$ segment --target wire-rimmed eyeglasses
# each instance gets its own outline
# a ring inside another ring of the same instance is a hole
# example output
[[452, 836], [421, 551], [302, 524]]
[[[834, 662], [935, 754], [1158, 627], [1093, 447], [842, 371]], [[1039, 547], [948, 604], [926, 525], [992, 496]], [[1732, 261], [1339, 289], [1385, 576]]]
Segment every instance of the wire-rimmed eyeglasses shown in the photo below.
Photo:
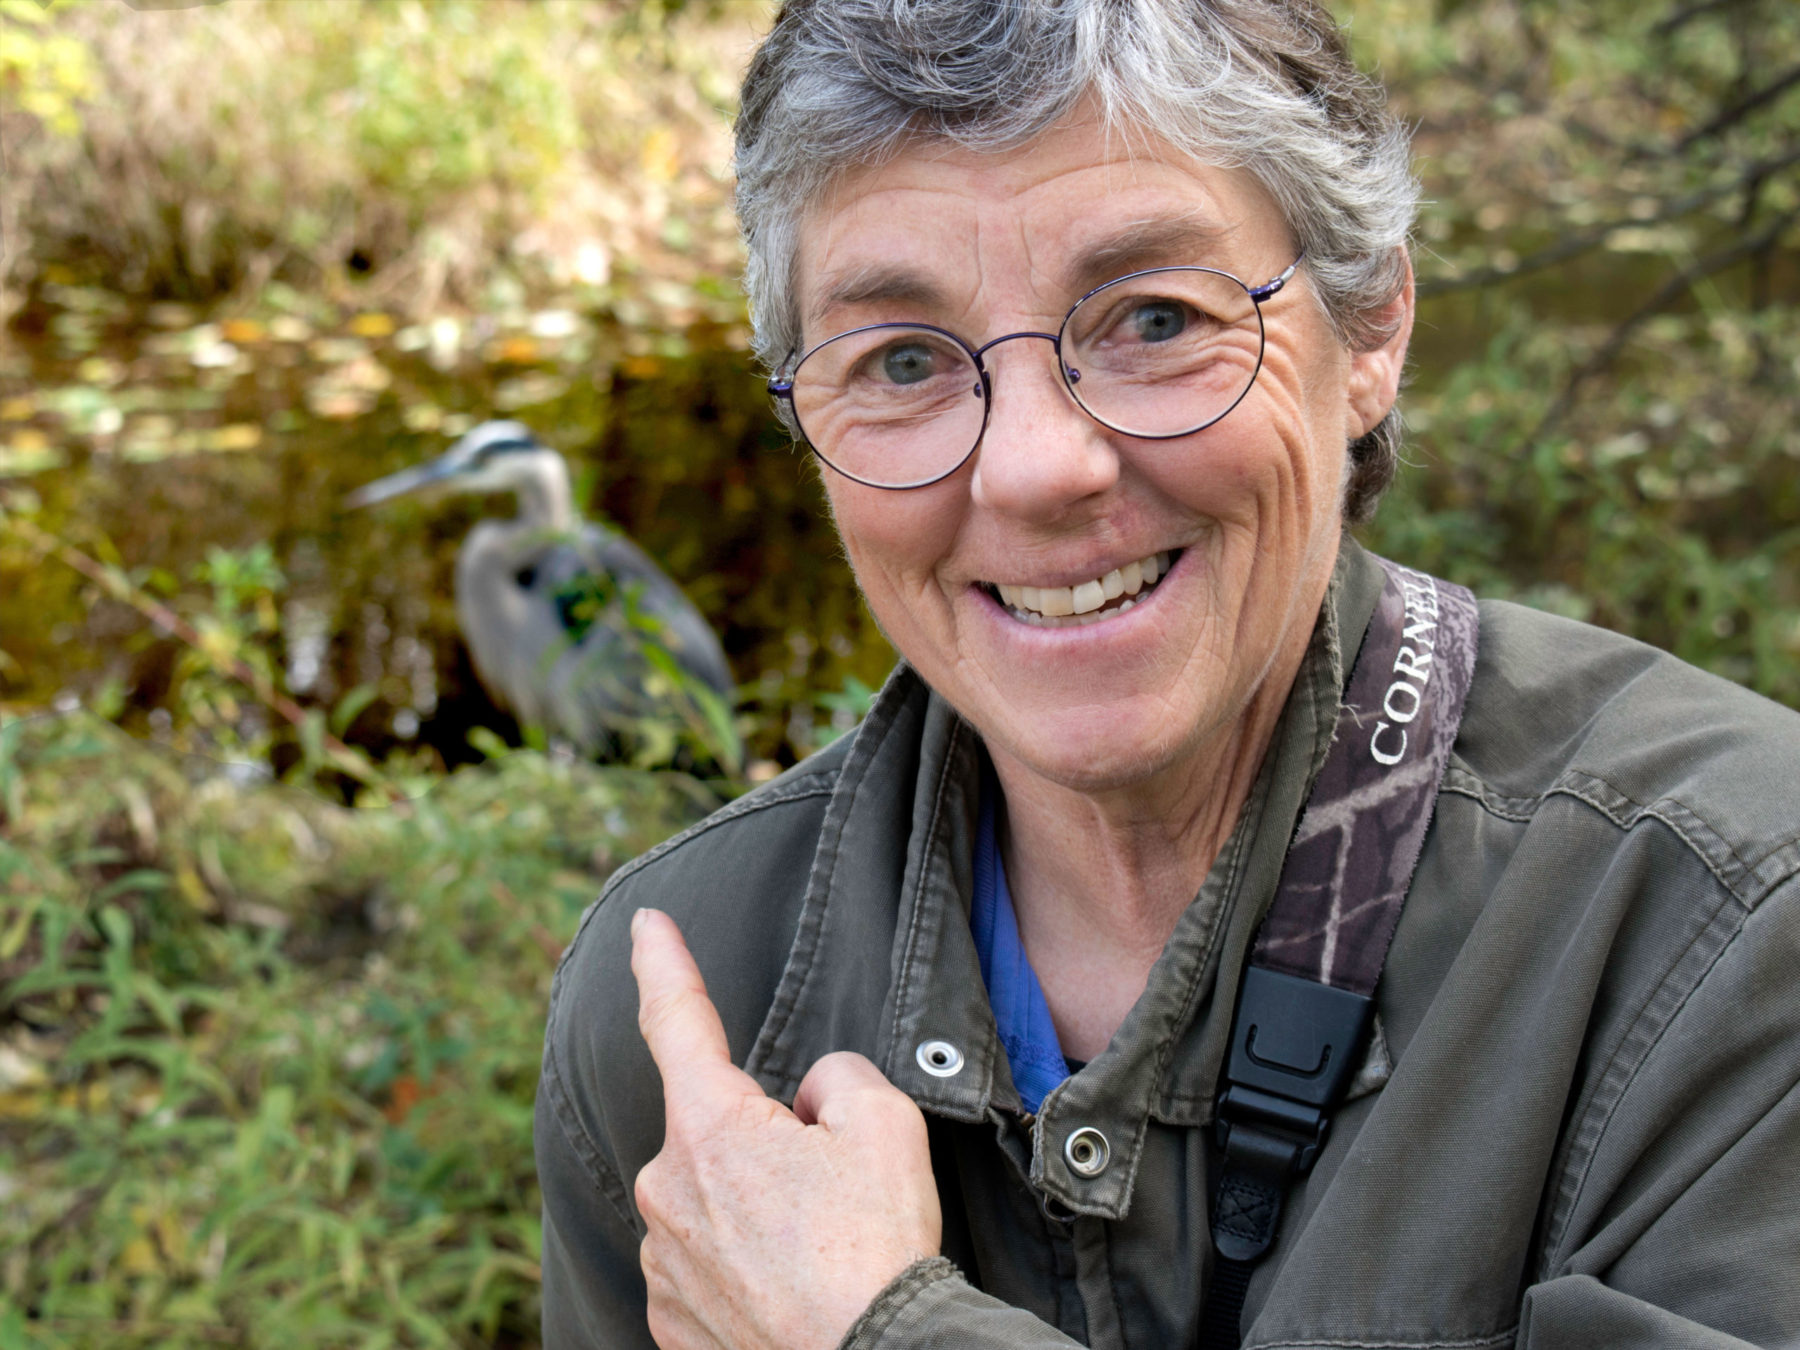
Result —
[[1161, 267], [1132, 273], [1096, 287], [1075, 301], [1057, 332], [1015, 332], [975, 346], [948, 330], [922, 323], [879, 323], [836, 334], [784, 363], [767, 384], [771, 395], [789, 403], [798, 432], [822, 461], [845, 476], [869, 486], [897, 490], [927, 486], [959, 470], [980, 443], [990, 415], [993, 382], [982, 356], [1001, 343], [1025, 337], [1051, 342], [1062, 382], [1077, 406], [1104, 427], [1134, 438], [1162, 440], [1191, 435], [1221, 420], [1246, 396], [1262, 366], [1265, 338], [1261, 305], [1283, 289], [1304, 260], [1304, 252], [1281, 274], [1255, 288], [1224, 271], [1197, 266]]

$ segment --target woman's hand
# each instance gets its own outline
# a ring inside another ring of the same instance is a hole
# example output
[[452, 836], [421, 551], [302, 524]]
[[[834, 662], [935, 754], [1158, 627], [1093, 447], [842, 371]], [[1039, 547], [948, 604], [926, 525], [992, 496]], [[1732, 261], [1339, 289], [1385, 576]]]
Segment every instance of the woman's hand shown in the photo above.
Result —
[[831, 1350], [879, 1292], [913, 1261], [939, 1253], [941, 1217], [923, 1117], [915, 1105], [861, 1055], [840, 1052], [819, 1060], [803, 1080], [791, 1112], [730, 1061], [725, 1031], [678, 929], [664, 913], [645, 909], [634, 915], [632, 967], [640, 993], [639, 1026], [663, 1078], [666, 1114], [665, 1146], [638, 1174], [634, 1197], [648, 1229], [639, 1254], [648, 1287], [648, 1328], [662, 1350]]

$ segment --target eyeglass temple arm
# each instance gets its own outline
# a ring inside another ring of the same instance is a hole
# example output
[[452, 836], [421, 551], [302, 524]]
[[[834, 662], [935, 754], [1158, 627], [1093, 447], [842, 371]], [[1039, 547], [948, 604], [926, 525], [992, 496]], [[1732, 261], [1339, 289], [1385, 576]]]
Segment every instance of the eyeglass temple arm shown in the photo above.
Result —
[[1296, 272], [1306, 257], [1303, 249], [1291, 265], [1276, 277], [1260, 286], [1249, 290], [1249, 294], [1253, 301], [1259, 304], [1281, 291]]

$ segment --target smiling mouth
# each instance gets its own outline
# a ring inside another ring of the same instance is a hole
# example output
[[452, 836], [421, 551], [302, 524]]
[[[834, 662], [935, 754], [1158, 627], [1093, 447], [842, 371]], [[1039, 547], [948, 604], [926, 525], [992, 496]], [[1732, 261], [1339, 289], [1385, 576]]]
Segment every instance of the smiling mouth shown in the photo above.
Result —
[[1085, 626], [1118, 616], [1142, 602], [1181, 555], [1181, 550], [1153, 554], [1087, 582], [1069, 587], [1038, 587], [1000, 583], [982, 583], [984, 589], [996, 598], [1013, 618], [1032, 626], [1053, 627]]

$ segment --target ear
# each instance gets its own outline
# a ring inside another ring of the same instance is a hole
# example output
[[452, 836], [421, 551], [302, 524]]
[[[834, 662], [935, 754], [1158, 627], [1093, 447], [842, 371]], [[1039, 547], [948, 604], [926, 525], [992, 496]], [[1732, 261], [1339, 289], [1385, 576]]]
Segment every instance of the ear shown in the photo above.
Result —
[[1353, 354], [1347, 390], [1345, 431], [1348, 440], [1355, 441], [1373, 429], [1387, 413], [1397, 398], [1415, 314], [1415, 284], [1410, 258], [1403, 257], [1405, 280], [1400, 292], [1379, 314], [1380, 326], [1390, 330], [1391, 336], [1378, 347]]

